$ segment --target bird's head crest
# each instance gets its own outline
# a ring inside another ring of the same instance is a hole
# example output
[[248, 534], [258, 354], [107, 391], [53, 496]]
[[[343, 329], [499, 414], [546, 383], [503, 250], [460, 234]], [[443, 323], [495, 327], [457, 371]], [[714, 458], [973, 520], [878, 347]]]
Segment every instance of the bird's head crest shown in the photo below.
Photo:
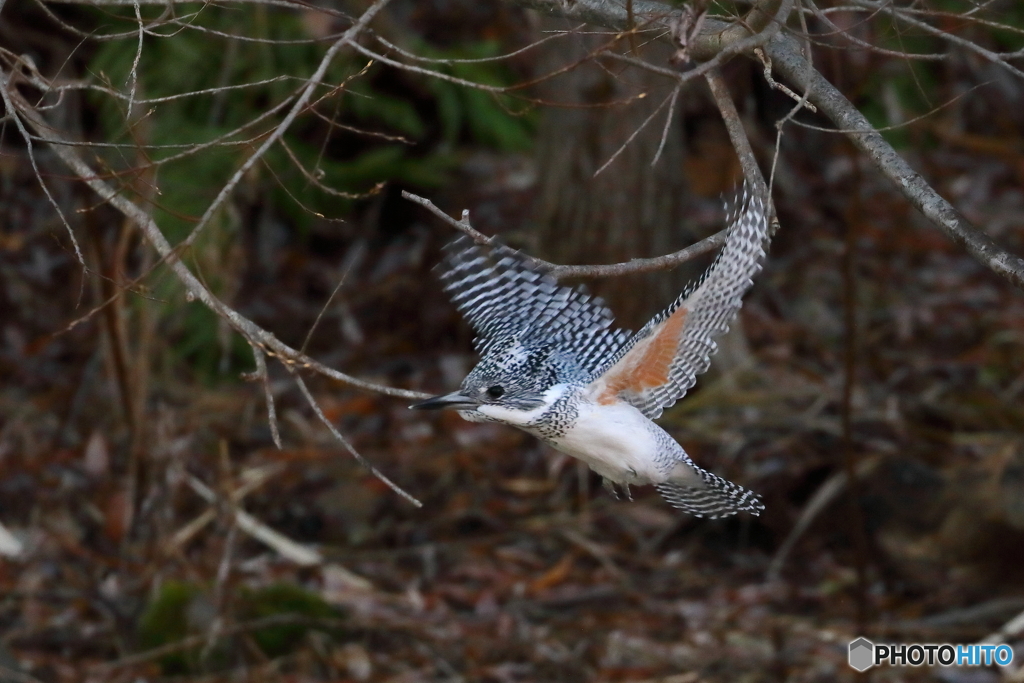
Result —
[[511, 410], [532, 411], [547, 404], [545, 396], [549, 389], [565, 380], [566, 359], [550, 345], [523, 342], [518, 339], [512, 338], [495, 345], [480, 361], [463, 381], [459, 393], [477, 400], [484, 406], [492, 405]]
[[519, 425], [537, 418], [562, 394], [552, 389], [570, 380], [580, 371], [569, 357], [555, 345], [524, 341], [514, 336], [495, 344], [466, 377], [457, 392], [431, 399], [415, 406], [419, 408], [453, 408], [459, 410], [463, 417], [472, 421], [495, 421]]

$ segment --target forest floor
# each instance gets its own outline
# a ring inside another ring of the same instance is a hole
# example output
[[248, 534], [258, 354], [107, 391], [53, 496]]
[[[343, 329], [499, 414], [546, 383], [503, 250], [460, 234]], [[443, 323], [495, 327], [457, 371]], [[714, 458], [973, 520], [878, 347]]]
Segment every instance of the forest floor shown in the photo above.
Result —
[[[710, 375], [660, 421], [702, 465], [763, 495], [765, 514], [707, 522], [675, 512], [651, 490], [634, 490], [634, 502], [612, 500], [591, 473], [516, 430], [409, 411], [406, 402], [353, 391], [338, 383], [309, 379], [325, 414], [367, 459], [424, 504], [416, 509], [359, 466], [318, 422], [287, 373], [272, 365], [271, 376], [284, 449], [273, 446], [261, 385], [239, 378], [253, 363], [210, 323], [211, 373], [194, 370], [201, 353], [163, 335], [199, 304], [137, 300], [119, 305], [121, 320], [101, 311], [67, 330], [103, 298], [100, 286], [88, 280], [76, 305], [82, 272], [53, 235], [61, 231], [21, 166], [8, 168], [1, 203], [9, 220], [0, 240], [0, 521], [0, 549], [0, 680], [57, 682], [169, 680], [406, 681], [853, 681], [846, 645], [860, 635], [879, 642], [976, 642], [1024, 610], [1024, 298], [964, 255], [859, 163], [839, 153], [823, 176], [795, 169], [778, 194], [783, 227], [743, 309], [739, 330]], [[346, 280], [310, 342], [309, 352], [340, 371], [433, 393], [452, 390], [474, 361], [467, 331], [428, 273], [448, 230], [421, 217], [418, 226], [359, 246], [318, 233], [265, 255], [243, 240], [233, 304], [290, 343], [300, 344], [344, 270]], [[1024, 253], [1024, 198], [1012, 163], [945, 150], [915, 160], [969, 218], [1014, 252]], [[994, 683], [1004, 679], [996, 668], [880, 667], [874, 680]], [[126, 360], [111, 351], [117, 325], [127, 330]], [[474, 212], [502, 200], [495, 195], [472, 199]], [[844, 479], [848, 464], [857, 472], [856, 499]], [[132, 400], [141, 400], [140, 423], [126, 419]], [[851, 340], [856, 352], [851, 375], [844, 362]], [[1010, 640], [1024, 660], [1020, 633]]]

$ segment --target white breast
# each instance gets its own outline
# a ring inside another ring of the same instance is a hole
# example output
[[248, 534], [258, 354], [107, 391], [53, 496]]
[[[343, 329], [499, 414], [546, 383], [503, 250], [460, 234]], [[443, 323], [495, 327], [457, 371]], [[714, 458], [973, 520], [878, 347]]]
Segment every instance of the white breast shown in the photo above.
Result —
[[666, 475], [658, 464], [659, 445], [656, 436], [660, 428], [644, 416], [635, 407], [620, 402], [610, 405], [600, 405], [585, 401], [580, 404], [578, 418], [568, 432], [551, 443], [554, 447], [585, 462], [598, 474], [619, 483], [644, 484], [665, 481]]

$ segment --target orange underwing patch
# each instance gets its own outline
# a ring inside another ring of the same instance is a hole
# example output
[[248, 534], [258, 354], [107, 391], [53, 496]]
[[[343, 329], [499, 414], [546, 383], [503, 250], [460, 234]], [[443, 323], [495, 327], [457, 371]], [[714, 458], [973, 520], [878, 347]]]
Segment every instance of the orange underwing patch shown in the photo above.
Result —
[[597, 399], [600, 404], [607, 405], [615, 402], [620, 392], [627, 391], [638, 393], [650, 388], [663, 385], [667, 382], [672, 361], [675, 357], [684, 327], [687, 309], [681, 306], [659, 325], [652, 335], [639, 343], [616, 364], [605, 377], [605, 387]]

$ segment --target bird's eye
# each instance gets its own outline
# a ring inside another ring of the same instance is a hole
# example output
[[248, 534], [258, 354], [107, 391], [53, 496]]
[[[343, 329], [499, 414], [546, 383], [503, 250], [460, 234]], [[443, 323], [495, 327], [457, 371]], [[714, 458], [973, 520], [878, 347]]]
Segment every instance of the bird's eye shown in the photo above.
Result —
[[505, 391], [503, 387], [497, 385], [487, 388], [486, 392], [488, 396], [495, 399], [499, 398], [503, 395]]

